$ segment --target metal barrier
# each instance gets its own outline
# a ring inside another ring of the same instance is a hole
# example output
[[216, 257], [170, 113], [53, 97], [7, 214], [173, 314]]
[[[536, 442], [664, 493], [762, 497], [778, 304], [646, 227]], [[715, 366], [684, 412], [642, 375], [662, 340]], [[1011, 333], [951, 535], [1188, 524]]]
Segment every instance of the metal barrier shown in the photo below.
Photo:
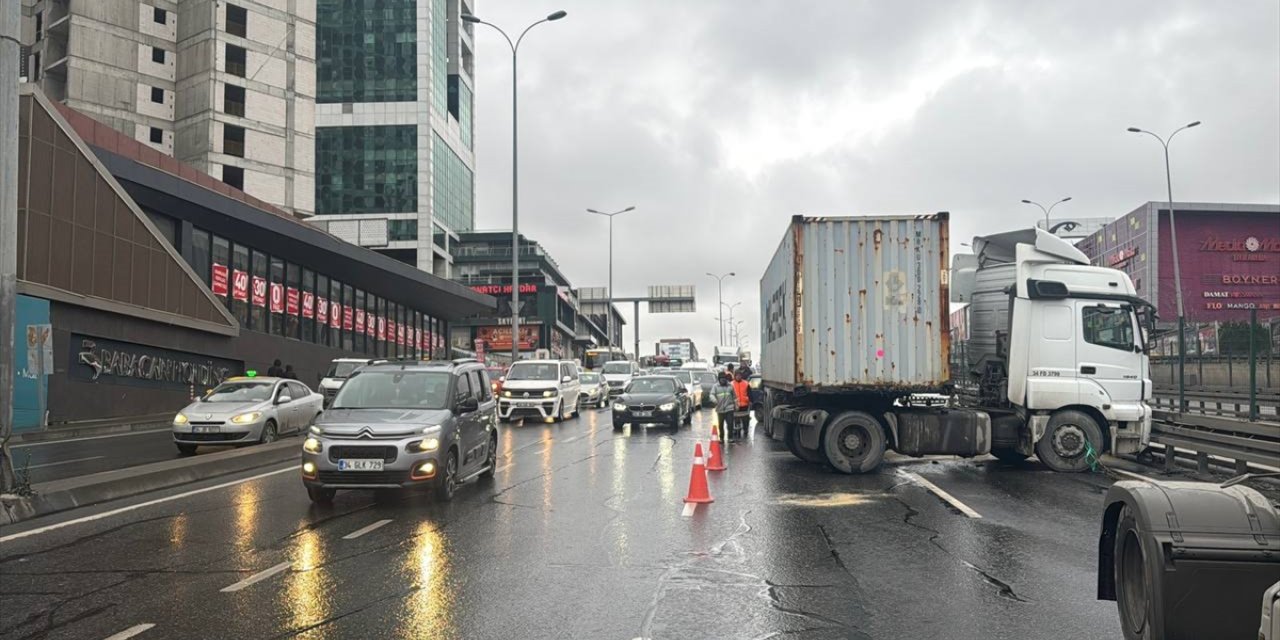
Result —
[[[1185, 392], [1185, 406], [1182, 413], [1238, 418], [1246, 420], [1253, 416], [1263, 419], [1275, 419], [1280, 413], [1280, 393], [1269, 391], [1257, 391], [1251, 396], [1247, 387], [1220, 388], [1208, 387], [1186, 387]], [[1178, 414], [1178, 391], [1176, 387], [1165, 387], [1157, 386], [1152, 401], [1152, 407]]]
[[1155, 410], [1152, 438], [1152, 442], [1165, 446], [1165, 470], [1173, 470], [1180, 449], [1194, 452], [1200, 472], [1208, 472], [1210, 456], [1234, 460], [1237, 473], [1248, 472], [1247, 464], [1280, 466], [1280, 422], [1259, 420], [1251, 421], [1203, 415], [1191, 415]]

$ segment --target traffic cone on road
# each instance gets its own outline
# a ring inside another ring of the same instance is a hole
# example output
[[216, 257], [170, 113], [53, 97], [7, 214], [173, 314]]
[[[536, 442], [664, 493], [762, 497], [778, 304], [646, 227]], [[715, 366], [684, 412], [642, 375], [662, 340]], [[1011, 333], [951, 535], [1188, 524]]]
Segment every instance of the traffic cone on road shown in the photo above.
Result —
[[694, 458], [688, 494], [683, 502], [690, 503], [710, 503], [714, 501], [709, 492], [702, 446], [699, 441], [695, 446]]
[[709, 444], [710, 457], [706, 467], [708, 471], [722, 471], [727, 468], [724, 462], [718, 434], [715, 426], [713, 424], [712, 431], [712, 438]]

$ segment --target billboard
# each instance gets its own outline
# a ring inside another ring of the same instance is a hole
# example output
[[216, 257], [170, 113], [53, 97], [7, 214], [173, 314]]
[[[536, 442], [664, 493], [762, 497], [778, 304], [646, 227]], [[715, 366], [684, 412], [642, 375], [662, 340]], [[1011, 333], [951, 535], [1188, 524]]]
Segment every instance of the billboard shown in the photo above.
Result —
[[[512, 332], [510, 326], [484, 326], [475, 328], [475, 340], [482, 341], [493, 351], [509, 351], [512, 347]], [[531, 325], [521, 324], [520, 329], [520, 339], [519, 346], [520, 350], [530, 350], [538, 348], [541, 325]]]

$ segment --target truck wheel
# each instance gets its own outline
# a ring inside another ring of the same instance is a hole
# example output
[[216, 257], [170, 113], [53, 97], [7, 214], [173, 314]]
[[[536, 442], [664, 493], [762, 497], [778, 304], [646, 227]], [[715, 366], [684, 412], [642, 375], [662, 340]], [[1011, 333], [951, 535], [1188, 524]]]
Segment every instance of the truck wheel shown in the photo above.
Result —
[[1101, 429], [1092, 417], [1080, 411], [1066, 410], [1053, 415], [1050, 419], [1045, 433], [1035, 447], [1037, 455], [1044, 464], [1054, 471], [1063, 472], [1081, 472], [1089, 469], [1091, 464], [1096, 458], [1089, 455], [1091, 449], [1094, 456], [1101, 454], [1103, 441]]
[[1014, 449], [992, 449], [991, 454], [1000, 461], [1011, 464], [1015, 464], [1025, 461], [1028, 456]]
[[821, 452], [807, 449], [799, 442], [799, 437], [798, 428], [793, 425], [789, 425], [785, 427], [784, 436], [784, 442], [793, 455], [803, 461], [811, 463], [825, 463], [826, 459]]
[[1122, 509], [1118, 520], [1115, 541], [1114, 563], [1116, 600], [1123, 634], [1126, 640], [1150, 640], [1152, 636], [1152, 623], [1154, 619], [1153, 594], [1153, 582], [1148, 573], [1146, 553], [1141, 544], [1141, 536], [1130, 508], [1126, 505]]
[[839, 415], [828, 424], [824, 431], [821, 443], [822, 451], [830, 465], [837, 470], [847, 474], [870, 472], [879, 466], [884, 456], [886, 441], [883, 429], [877, 420], [861, 412], [848, 412]]

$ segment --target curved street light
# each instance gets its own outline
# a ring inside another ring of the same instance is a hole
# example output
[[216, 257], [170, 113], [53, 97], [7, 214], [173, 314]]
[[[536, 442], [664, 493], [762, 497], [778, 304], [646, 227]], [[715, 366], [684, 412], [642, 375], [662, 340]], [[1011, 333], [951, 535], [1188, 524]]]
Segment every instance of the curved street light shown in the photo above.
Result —
[[[721, 307], [725, 304], [723, 301], [723, 280], [728, 277], [736, 276], [736, 273], [730, 272], [719, 275], [707, 272], [706, 275], [718, 280], [718, 296]], [[719, 330], [719, 340], [722, 345], [725, 343], [724, 328], [724, 322], [722, 317], [718, 319], [720, 325]], [[724, 309], [718, 308], [718, 315], [722, 315]]]
[[514, 43], [503, 29], [472, 14], [464, 13], [459, 17], [465, 22], [490, 26], [503, 36], [512, 51], [512, 189], [512, 293], [511, 302], [512, 324], [512, 362], [519, 360], [519, 242], [518, 219], [518, 136], [517, 81], [517, 55], [519, 46], [526, 34], [537, 25], [547, 22], [559, 20], [567, 16], [567, 12], [558, 10], [531, 24], [523, 30]]
[[1050, 214], [1054, 207], [1058, 205], [1072, 200], [1072, 197], [1066, 197], [1050, 205], [1047, 209], [1039, 203], [1031, 200], [1025, 199], [1021, 199], [1021, 203], [1034, 205], [1040, 208], [1045, 213], [1045, 229], [1048, 230], [1050, 225]]
[[618, 215], [635, 210], [636, 206], [630, 206], [626, 208], [612, 213], [608, 213], [589, 208], [585, 211], [589, 213], [605, 216], [609, 219], [609, 264], [608, 287], [607, 295], [608, 299], [608, 305], [606, 309], [606, 334], [607, 346], [614, 347], [612, 327], [612, 318], [613, 304], [612, 295], [613, 273], [612, 251], [613, 243], [613, 218]]

